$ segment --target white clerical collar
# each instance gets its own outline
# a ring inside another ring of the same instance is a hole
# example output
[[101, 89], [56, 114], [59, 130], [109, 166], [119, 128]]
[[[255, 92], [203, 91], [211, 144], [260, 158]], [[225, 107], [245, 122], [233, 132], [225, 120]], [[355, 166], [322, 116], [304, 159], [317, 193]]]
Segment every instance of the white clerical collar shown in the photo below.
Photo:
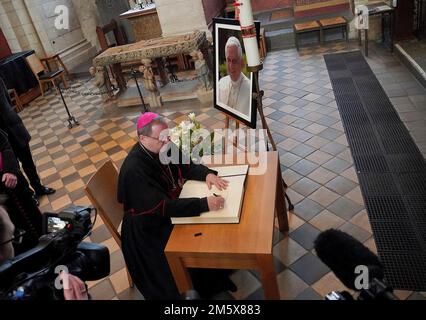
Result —
[[235, 87], [239, 87], [243, 79], [243, 75], [241, 72], [240, 75], [237, 81], [234, 82], [234, 80], [233, 82], [231, 78], [231, 86], [235, 88]]

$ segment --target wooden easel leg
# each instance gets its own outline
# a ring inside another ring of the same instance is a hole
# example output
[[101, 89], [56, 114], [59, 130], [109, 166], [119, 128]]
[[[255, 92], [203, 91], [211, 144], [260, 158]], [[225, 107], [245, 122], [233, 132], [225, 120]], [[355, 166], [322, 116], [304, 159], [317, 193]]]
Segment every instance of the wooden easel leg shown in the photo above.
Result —
[[[277, 174], [276, 197], [276, 213], [278, 221], [279, 226], [279, 230], [282, 232], [287, 232], [289, 229], [287, 213], [287, 206], [286, 208], [285, 198], [287, 198], [288, 200], [284, 187], [285, 183], [282, 178], [281, 166], [279, 162], [278, 163]], [[290, 201], [289, 202], [291, 205]]]
[[[262, 124], [263, 129], [267, 130], [268, 138], [271, 144], [274, 151], [277, 151], [277, 147], [274, 140], [271, 132], [267, 123], [265, 116], [264, 116], [262, 100], [263, 92], [264, 91], [260, 91], [259, 86], [258, 70], [254, 74], [255, 83], [255, 87], [257, 94], [257, 108], [261, 118]], [[284, 195], [287, 200], [289, 205], [289, 209], [293, 211], [294, 207], [290, 199], [286, 193], [287, 186], [282, 177], [280, 166], [279, 169], [279, 176], [281, 179], [282, 184], [281, 188], [284, 191], [279, 194]], [[285, 202], [284, 205], [285, 207]]]
[[261, 120], [263, 129], [267, 130], [268, 137], [274, 151], [277, 151], [277, 148], [268, 125], [266, 119], [264, 115], [263, 108], [262, 99], [263, 95], [263, 91], [260, 91], [259, 84], [259, 77], [258, 79], [259, 74], [257, 70], [254, 74], [257, 97], [256, 96], [257, 102], [257, 108], [260, 115]]

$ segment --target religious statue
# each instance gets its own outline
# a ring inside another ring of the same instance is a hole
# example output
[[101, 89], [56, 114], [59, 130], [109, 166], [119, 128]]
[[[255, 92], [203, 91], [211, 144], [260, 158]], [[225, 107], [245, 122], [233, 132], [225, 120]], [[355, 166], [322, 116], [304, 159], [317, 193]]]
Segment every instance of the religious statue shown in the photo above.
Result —
[[100, 93], [102, 98], [103, 102], [105, 102], [111, 98], [111, 91], [107, 89], [109, 88], [107, 86], [108, 82], [106, 78], [107, 76], [104, 67], [98, 66], [99, 67], [95, 67], [91, 66], [89, 70], [90, 74], [94, 77], [94, 81], [93, 82], [96, 87], [98, 87]]
[[145, 89], [149, 91], [150, 92], [149, 101], [151, 107], [158, 107], [162, 106], [162, 102], [161, 99], [156, 82], [154, 74], [152, 68], [152, 60], [150, 59], [142, 59], [142, 65], [139, 69], [139, 71], [143, 73], [143, 81]]
[[196, 51], [194, 51], [190, 54], [195, 62], [195, 68], [197, 76], [197, 78], [200, 84], [198, 88], [208, 91], [212, 89], [212, 84], [210, 78], [210, 71], [204, 58], [204, 56], [200, 49]]

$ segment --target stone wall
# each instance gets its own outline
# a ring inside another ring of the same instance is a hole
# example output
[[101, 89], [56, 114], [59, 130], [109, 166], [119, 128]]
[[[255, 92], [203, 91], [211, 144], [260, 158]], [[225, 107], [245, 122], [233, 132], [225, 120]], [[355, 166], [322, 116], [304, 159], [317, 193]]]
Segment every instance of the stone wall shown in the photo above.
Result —
[[224, 8], [226, 4], [226, 0], [202, 0], [204, 11], [205, 16], [207, 25], [210, 26], [212, 23], [212, 19], [217, 16], [220, 15], [221, 12]]
[[14, 52], [18, 52], [33, 49], [38, 53], [43, 55], [45, 52], [39, 36], [32, 22], [31, 18], [24, 2], [24, 0], [0, 0], [0, 26], [13, 53]]
[[[50, 0], [46, 1], [32, 0], [24, 0], [27, 7], [34, 25], [39, 35], [46, 52], [51, 53], [55, 53], [63, 51], [69, 47], [83, 40], [84, 38], [80, 23], [73, 6], [73, 0]], [[65, 5], [69, 10], [69, 29], [57, 29], [55, 26], [55, 20], [58, 15], [54, 12], [57, 5]]]
[[[63, 59], [68, 68], [72, 69], [75, 66], [85, 61], [88, 57], [93, 56], [96, 50], [86, 39], [86, 37], [93, 41], [94, 46], [98, 44], [94, 27], [96, 19], [95, 11], [93, 10], [94, 0], [86, 0], [82, 1], [74, 0], [0, 0], [0, 26], [12, 51], [17, 52], [34, 49], [39, 57], [43, 57], [50, 54], [59, 53]], [[57, 29], [54, 24], [58, 14], [55, 13], [55, 8], [59, 5], [64, 5], [68, 8], [69, 18], [69, 29]], [[74, 8], [74, 1], [79, 6]], [[82, 23], [85, 26], [84, 31], [81, 27]]]

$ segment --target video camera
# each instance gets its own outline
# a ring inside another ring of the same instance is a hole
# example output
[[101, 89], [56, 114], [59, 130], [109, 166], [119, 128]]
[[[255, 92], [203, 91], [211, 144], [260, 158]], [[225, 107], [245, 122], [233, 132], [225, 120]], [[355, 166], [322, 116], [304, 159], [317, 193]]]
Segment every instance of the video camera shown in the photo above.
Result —
[[[382, 300], [398, 300], [393, 294], [393, 289], [386, 284], [382, 265], [378, 257], [360, 242], [348, 234], [339, 230], [330, 229], [320, 233], [315, 241], [314, 246], [318, 256], [333, 272], [342, 283], [347, 287], [353, 290], [360, 292], [357, 300], [375, 301]], [[341, 292], [333, 291], [326, 296], [326, 300], [354, 300], [351, 294], [346, 291]], [[367, 279], [362, 287], [356, 284], [357, 273], [354, 272], [363, 267]]]
[[63, 300], [63, 292], [60, 287], [55, 286], [55, 282], [58, 283], [59, 270], [67, 269], [68, 273], [78, 277], [83, 281], [94, 281], [108, 276], [110, 272], [109, 250], [104, 245], [82, 242], [84, 238], [91, 234], [92, 227], [91, 216], [92, 208], [75, 206], [58, 213], [44, 213], [43, 218], [43, 229], [44, 235], [40, 238], [37, 246], [0, 265], [0, 300]]

